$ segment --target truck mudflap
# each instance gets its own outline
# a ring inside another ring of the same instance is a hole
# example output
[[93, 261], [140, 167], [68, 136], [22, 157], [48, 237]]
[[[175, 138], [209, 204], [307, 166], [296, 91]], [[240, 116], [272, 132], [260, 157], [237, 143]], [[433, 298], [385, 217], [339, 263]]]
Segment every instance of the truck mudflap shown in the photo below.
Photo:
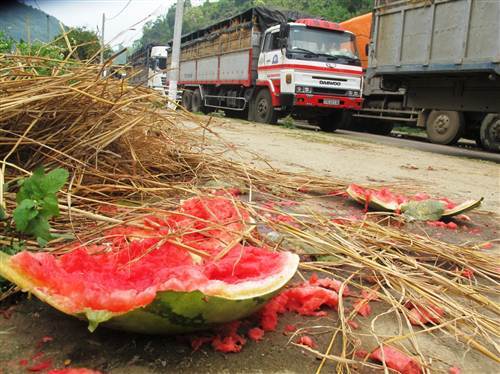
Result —
[[312, 94], [295, 94], [294, 106], [309, 106], [329, 108], [336, 108], [358, 110], [362, 108], [363, 98], [357, 98], [341, 96], [322, 95]]

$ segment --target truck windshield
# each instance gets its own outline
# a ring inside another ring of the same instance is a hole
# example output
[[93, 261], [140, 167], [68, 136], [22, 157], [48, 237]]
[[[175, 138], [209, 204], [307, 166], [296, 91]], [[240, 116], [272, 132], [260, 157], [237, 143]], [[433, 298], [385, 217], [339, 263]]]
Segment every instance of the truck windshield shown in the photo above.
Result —
[[349, 63], [355, 61], [359, 63], [359, 59], [355, 43], [355, 39], [354, 35], [345, 32], [311, 28], [305, 27], [292, 27], [289, 34], [287, 51], [292, 53], [296, 52], [305, 55], [321, 57], [331, 60], [336, 59], [346, 59]]
[[163, 57], [158, 57], [157, 60], [157, 67], [162, 70], [166, 69], [167, 67], [167, 58]]

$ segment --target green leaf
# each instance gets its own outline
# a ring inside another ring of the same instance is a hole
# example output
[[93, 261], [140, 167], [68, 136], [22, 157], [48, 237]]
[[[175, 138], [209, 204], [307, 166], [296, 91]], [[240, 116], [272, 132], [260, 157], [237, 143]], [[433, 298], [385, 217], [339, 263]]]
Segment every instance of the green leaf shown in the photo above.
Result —
[[40, 213], [44, 218], [49, 219], [54, 216], [58, 216], [59, 214], [58, 200], [55, 194], [51, 193], [44, 197], [41, 206]]
[[25, 199], [17, 206], [13, 213], [13, 217], [15, 222], [17, 231], [21, 232], [25, 232], [28, 228], [30, 222], [38, 215], [38, 211], [36, 208], [36, 204], [33, 200]]
[[48, 194], [49, 193], [56, 193], [63, 187], [67, 180], [69, 176], [69, 174], [67, 170], [60, 168], [58, 168], [53, 170], [44, 176], [42, 180], [40, 185], [44, 192]]
[[422, 221], [432, 221], [439, 220], [443, 214], [445, 209], [444, 208], [445, 206], [443, 202], [435, 200], [426, 200], [422, 201], [411, 201], [402, 205], [401, 207], [401, 211], [403, 215], [411, 219]]
[[21, 203], [25, 199], [39, 200], [43, 199], [45, 193], [41, 187], [41, 183], [44, 177], [44, 171], [43, 167], [38, 167], [29, 178], [24, 179], [18, 192], [16, 198], [17, 203]]
[[7, 218], [5, 210], [1, 205], [0, 207], [0, 221], [5, 220]]
[[41, 215], [37, 215], [34, 219], [30, 221], [27, 230], [26, 228], [26, 233], [32, 235], [37, 238], [37, 240], [40, 246], [43, 247], [52, 239], [50, 232], [50, 227], [49, 223], [46, 218], [42, 217]]

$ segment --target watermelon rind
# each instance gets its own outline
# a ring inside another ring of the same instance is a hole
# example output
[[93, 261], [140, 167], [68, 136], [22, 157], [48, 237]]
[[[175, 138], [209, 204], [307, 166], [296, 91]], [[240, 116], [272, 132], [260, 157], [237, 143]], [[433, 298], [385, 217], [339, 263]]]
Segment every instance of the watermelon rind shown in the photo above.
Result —
[[139, 307], [123, 313], [104, 310], [96, 310], [86, 309], [76, 312], [67, 307], [71, 304], [64, 296], [51, 295], [49, 290], [39, 286], [11, 264], [9, 255], [0, 251], [0, 275], [15, 284], [24, 292], [29, 292], [45, 303], [66, 314], [88, 321], [88, 329], [93, 332], [100, 324], [110, 328], [145, 334], [176, 334], [204, 330], [220, 324], [247, 317], [255, 312], [280, 291], [294, 275], [298, 267], [299, 257], [295, 254], [283, 252], [285, 258], [280, 272], [260, 280], [243, 281], [235, 284], [226, 284], [220, 281], [213, 281], [203, 289], [189, 292], [167, 291], [159, 291], [151, 303], [143, 307]]
[[478, 200], [468, 200], [458, 205], [451, 209], [445, 209], [444, 213], [443, 213], [442, 217], [453, 217], [451, 216], [462, 214], [470, 210], [474, 209], [478, 207], [482, 204], [483, 199], [482, 197]]
[[[373, 209], [379, 211], [385, 211], [394, 212], [399, 210], [399, 204], [395, 201], [388, 202], [380, 199], [375, 195], [372, 195], [368, 202], [368, 206]], [[362, 204], [366, 204], [366, 199], [365, 195], [358, 192], [357, 189], [364, 189], [358, 186], [349, 185], [346, 191], [351, 198], [358, 202]]]
[[[416, 201], [410, 201], [400, 204], [396, 201], [385, 201], [379, 198], [376, 193], [371, 194], [368, 203], [365, 194], [360, 192], [365, 190], [363, 187], [355, 185], [349, 185], [346, 191], [347, 193], [352, 199], [361, 204], [366, 204], [372, 209], [376, 211], [382, 211], [397, 212], [405, 210], [406, 212], [406, 216], [419, 220], [438, 220], [442, 218], [447, 218], [464, 213], [480, 206], [483, 200], [483, 198], [476, 200], [468, 200], [450, 209], [445, 209], [440, 216], [437, 216], [438, 206], [433, 202], [441, 202], [441, 200], [434, 200], [432, 199]], [[436, 208], [436, 214], [431, 212], [431, 207]], [[424, 217], [428, 212], [429, 218], [425, 219]], [[427, 213], [423, 212], [427, 209]], [[421, 210], [420, 213], [416, 210]], [[432, 203], [425, 203], [429, 201]]]
[[403, 215], [408, 218], [412, 220], [423, 221], [435, 221], [440, 219], [445, 211], [443, 202], [436, 200], [425, 200], [421, 201], [410, 201], [406, 203], [402, 204], [400, 208]]

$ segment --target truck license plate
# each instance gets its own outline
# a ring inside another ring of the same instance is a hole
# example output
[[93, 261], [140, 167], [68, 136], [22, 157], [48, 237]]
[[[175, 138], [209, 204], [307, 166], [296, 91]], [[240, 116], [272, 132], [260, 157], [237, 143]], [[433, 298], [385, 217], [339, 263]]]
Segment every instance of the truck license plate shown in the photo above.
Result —
[[340, 100], [336, 99], [324, 99], [323, 102], [324, 104], [329, 105], [338, 105], [340, 104]]

